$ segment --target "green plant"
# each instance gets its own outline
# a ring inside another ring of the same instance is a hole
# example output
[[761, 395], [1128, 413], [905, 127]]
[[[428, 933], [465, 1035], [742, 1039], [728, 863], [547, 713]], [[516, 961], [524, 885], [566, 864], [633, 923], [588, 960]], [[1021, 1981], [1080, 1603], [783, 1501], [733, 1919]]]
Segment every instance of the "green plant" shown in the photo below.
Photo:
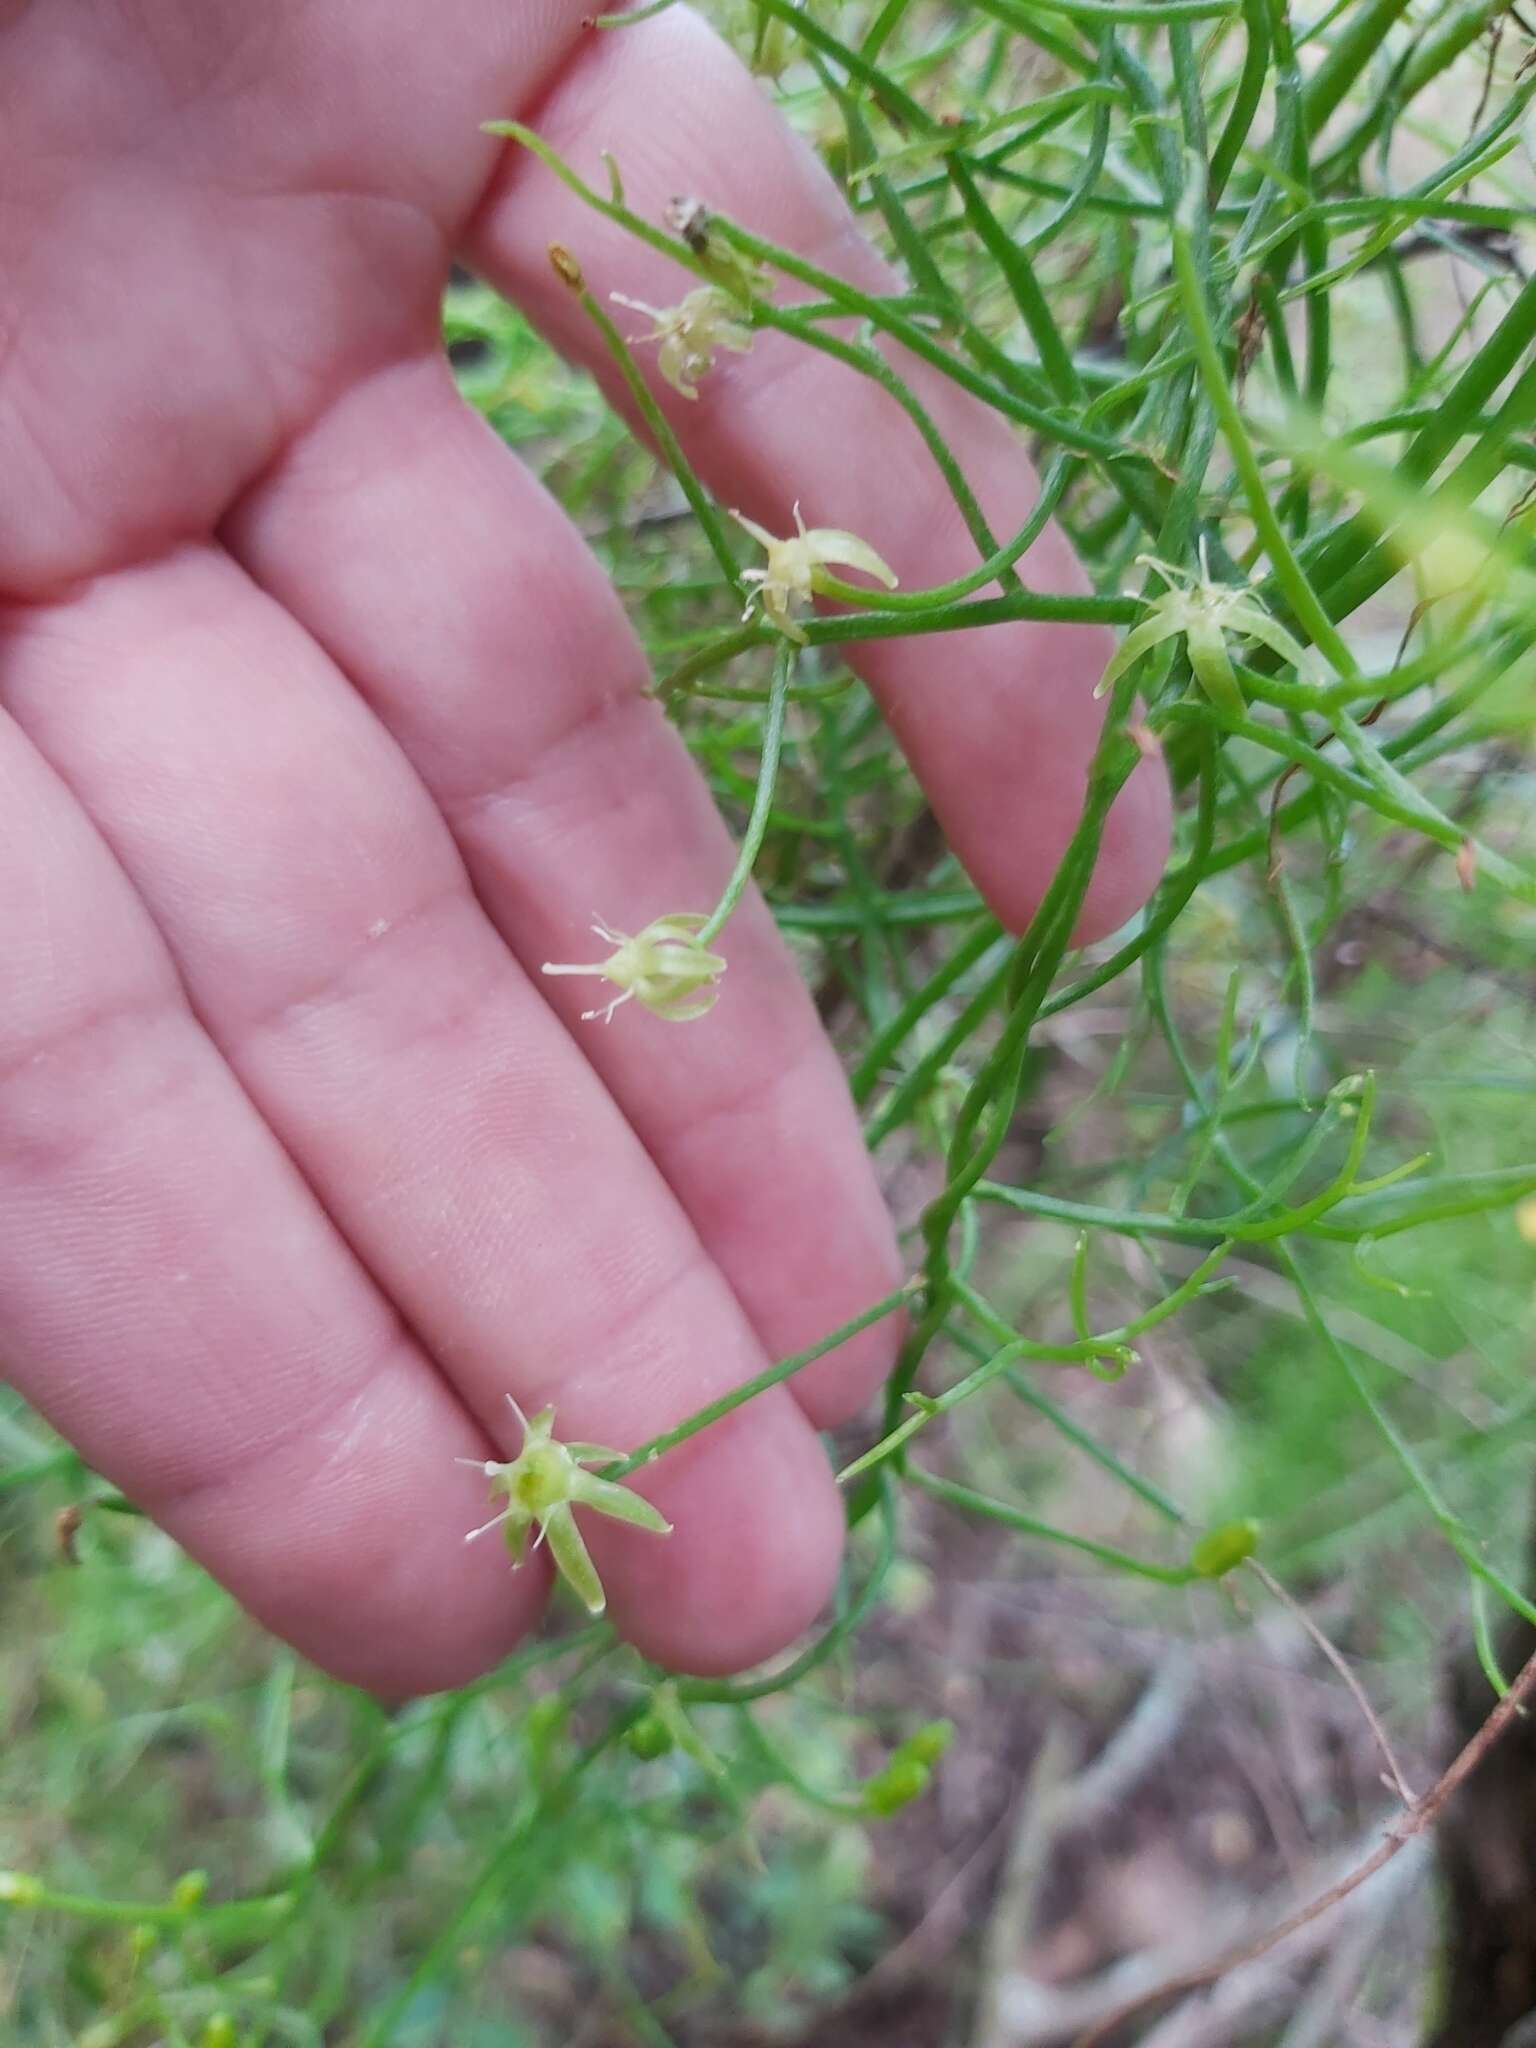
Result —
[[[862, 1826], [921, 1791], [934, 1761], [841, 1683], [902, 1556], [904, 1521], [932, 1502], [1111, 1574], [1121, 1603], [1219, 1592], [1253, 1549], [1300, 1592], [1330, 1577], [1387, 1587], [1397, 1547], [1416, 1544], [1430, 1593], [1388, 1604], [1410, 1694], [1464, 1606], [1497, 1692], [1496, 1610], [1535, 1617], [1522, 1554], [1530, 1247], [1494, 1217], [1536, 1190], [1536, 1089], [1521, 987], [1536, 969], [1525, 743], [1536, 711], [1536, 291], [1511, 253], [1532, 240], [1531, 66], [1486, 36], [1498, 8], [1348, 0], [1303, 24], [1278, 0], [981, 0], [972, 7], [753, 0], [731, 19], [904, 272], [899, 294], [875, 297], [716, 212], [679, 230], [627, 207], [621, 165], [595, 190], [529, 130], [512, 129], [588, 202], [677, 263], [680, 301], [631, 342], [561, 252], [663, 454], [660, 470], [510, 311], [472, 283], [453, 288], [445, 317], [469, 393], [509, 440], [538, 444], [553, 487], [598, 535], [657, 662], [662, 696], [742, 831], [741, 859], [720, 904], [675, 906], [662, 967], [619, 950], [596, 971], [695, 1030], [730, 956], [730, 913], [754, 873], [814, 979], [877, 1148], [926, 1174], [909, 1287], [859, 1320], [913, 1312], [874, 1440], [844, 1459], [850, 1565], [829, 1626], [784, 1668], [739, 1680], [662, 1682], [596, 1626], [542, 1640], [463, 1693], [386, 1715], [235, 1630], [225, 1603], [149, 1529], [89, 1507], [78, 1574], [46, 1570], [46, 1511], [91, 1497], [90, 1475], [17, 1411], [4, 1418], [0, 1502], [27, 1627], [5, 1652], [11, 1720], [0, 1908], [21, 2038], [46, 2044], [413, 2043], [544, 2038], [543, 1989], [506, 1976], [505, 1943], [541, 1928], [590, 1969], [630, 2038], [651, 2043], [734, 1981], [754, 2008], [797, 2014], [838, 1991], [879, 1934], [860, 1902]], [[839, 648], [1030, 617], [1123, 628], [1080, 824], [1027, 931], [1006, 935], [948, 854], [928, 850], [919, 795]], [[831, 567], [890, 574], [857, 536], [810, 532], [747, 562], [649, 397], [635, 358], [659, 343], [685, 396], [768, 330], [877, 379], [914, 417], [976, 542], [976, 569], [933, 591], [850, 586]], [[1146, 750], [1162, 754], [1181, 798], [1178, 849], [1150, 908], [1110, 943], [1075, 950], [1071, 938], [1112, 801]], [[1090, 1393], [1174, 1331], [1201, 1350], [1220, 1417], [1218, 1451], [1153, 1475]], [[981, 400], [1042, 459], [1040, 507], [1016, 535], [992, 534], [940, 429], [902, 379], [905, 350]], [[1374, 949], [1383, 905], [1489, 990], [1420, 986], [1410, 1035], [1388, 1028], [1400, 996]], [[1065, 599], [1029, 587], [1027, 550], [1054, 516], [1089, 564], [1094, 593]], [[845, 1329], [600, 1473], [612, 1483], [838, 1343]], [[1041, 1511], [1060, 1453], [1118, 1504], [1082, 1524]], [[1114, 1031], [1064, 1084], [1061, 1049], [1100, 999], [1118, 1004]], [[193, 1754], [219, 1787], [210, 1815], [179, 1777]], [[1365, 919], [1363, 972], [1337, 974]], [[189, 1838], [208, 1883], [176, 1865]]]

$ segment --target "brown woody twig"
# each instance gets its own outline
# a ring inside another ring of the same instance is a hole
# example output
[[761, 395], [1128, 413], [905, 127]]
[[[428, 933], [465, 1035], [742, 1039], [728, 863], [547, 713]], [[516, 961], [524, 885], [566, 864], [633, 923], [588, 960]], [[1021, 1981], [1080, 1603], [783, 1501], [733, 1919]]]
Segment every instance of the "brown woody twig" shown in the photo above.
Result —
[[1406, 1844], [1431, 1826], [1444, 1806], [1477, 1767], [1536, 1690], [1536, 1657], [1533, 1653], [1508, 1691], [1435, 1785], [1391, 1824], [1378, 1848], [1355, 1869], [1251, 1943], [1132, 1998], [1079, 2037], [1073, 2048], [1099, 2048], [1124, 2022], [1149, 2005], [1207, 1985], [1236, 1968], [1269, 1952], [1286, 1938], [1322, 1916], [1392, 1860]]

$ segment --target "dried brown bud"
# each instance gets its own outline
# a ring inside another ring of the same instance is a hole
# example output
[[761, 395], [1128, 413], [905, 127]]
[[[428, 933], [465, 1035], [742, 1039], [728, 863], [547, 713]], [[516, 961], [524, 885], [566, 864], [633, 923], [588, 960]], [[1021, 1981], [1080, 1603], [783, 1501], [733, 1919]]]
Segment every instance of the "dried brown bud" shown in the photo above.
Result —
[[703, 257], [707, 249], [709, 233], [709, 213], [702, 201], [694, 197], [678, 196], [670, 200], [665, 210], [665, 218], [668, 226], [683, 239], [696, 256]]
[[80, 1505], [72, 1504], [60, 1510], [55, 1517], [55, 1538], [61, 1561], [72, 1566], [78, 1565], [80, 1561], [76, 1539], [84, 1518], [84, 1511]]
[[570, 251], [560, 244], [552, 242], [548, 247], [549, 260], [556, 274], [564, 284], [574, 291], [585, 290], [585, 279], [580, 265]]

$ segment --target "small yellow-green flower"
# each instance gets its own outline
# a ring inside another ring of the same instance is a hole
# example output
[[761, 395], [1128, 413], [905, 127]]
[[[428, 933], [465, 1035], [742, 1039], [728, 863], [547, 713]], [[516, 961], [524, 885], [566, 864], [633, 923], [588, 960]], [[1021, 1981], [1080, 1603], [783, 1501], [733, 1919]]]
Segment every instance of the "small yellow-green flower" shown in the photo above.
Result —
[[632, 998], [667, 1021], [689, 1021], [705, 1014], [719, 998], [718, 981], [727, 968], [726, 960], [700, 943], [698, 934], [709, 920], [701, 913], [676, 913], [657, 918], [632, 937], [615, 931], [597, 919], [592, 931], [615, 949], [606, 961], [591, 963], [544, 963], [542, 970], [545, 975], [595, 975], [607, 979], [621, 991], [604, 1007], [583, 1012], [583, 1021], [610, 1021], [616, 1009]]
[[1247, 710], [1226, 643], [1228, 633], [1263, 644], [1295, 670], [1302, 681], [1317, 679], [1317, 657], [1271, 616], [1248, 585], [1219, 585], [1210, 579], [1202, 543], [1200, 575], [1145, 555], [1136, 560], [1162, 577], [1169, 587], [1157, 600], [1149, 600], [1149, 616], [1129, 633], [1110, 661], [1094, 693], [1101, 697], [1134, 661], [1167, 638], [1184, 635], [1192, 672], [1213, 703], [1237, 717]]
[[798, 501], [794, 508], [797, 533], [781, 539], [737, 511], [731, 514], [767, 552], [766, 567], [743, 572], [742, 580], [755, 586], [743, 617], [750, 618], [753, 605], [760, 602], [764, 615], [790, 639], [803, 643], [807, 638], [795, 615], [823, 585], [819, 572], [832, 565], [851, 567], [868, 574], [889, 589], [896, 589], [899, 578], [869, 544], [845, 529], [805, 528]]
[[740, 307], [718, 287], [706, 284], [689, 291], [677, 305], [663, 309], [614, 292], [613, 302], [648, 316], [655, 323], [649, 332], [631, 338], [636, 343], [660, 342], [657, 365], [664, 380], [685, 399], [696, 401], [698, 380], [712, 370], [718, 349], [744, 354], [752, 348], [752, 330], [739, 318]]
[[527, 1560], [529, 1532], [537, 1522], [539, 1532], [533, 1547], [547, 1540], [557, 1570], [591, 1614], [600, 1615], [606, 1607], [604, 1588], [572, 1511], [579, 1505], [659, 1535], [670, 1534], [671, 1526], [651, 1503], [624, 1485], [595, 1476], [582, 1467], [622, 1462], [623, 1453], [591, 1442], [562, 1442], [553, 1435], [554, 1409], [548, 1405], [529, 1419], [509, 1394], [507, 1398], [523, 1430], [523, 1446], [517, 1457], [509, 1461], [458, 1460], [485, 1474], [494, 1495], [504, 1496], [506, 1504], [492, 1519], [466, 1536], [467, 1543], [501, 1526], [516, 1570]]

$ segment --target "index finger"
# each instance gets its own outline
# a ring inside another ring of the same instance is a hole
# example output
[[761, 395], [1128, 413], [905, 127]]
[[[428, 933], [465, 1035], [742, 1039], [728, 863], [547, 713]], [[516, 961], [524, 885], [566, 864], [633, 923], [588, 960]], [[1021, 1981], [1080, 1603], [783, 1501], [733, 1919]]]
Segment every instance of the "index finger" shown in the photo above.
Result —
[[[848, 657], [877, 695], [956, 851], [1004, 922], [1021, 929], [1036, 908], [1079, 818], [1104, 708], [1092, 696], [1110, 653], [1108, 635], [1098, 627], [1021, 620], [985, 629], [854, 643]], [[605, 151], [620, 165], [631, 209], [659, 222], [669, 201], [685, 193], [874, 294], [904, 288], [865, 240], [826, 171], [779, 117], [733, 54], [689, 9], [679, 6], [648, 22], [588, 36], [529, 119], [559, 153], [602, 189]], [[911, 418], [880, 384], [778, 332], [757, 332], [749, 355], [721, 355], [689, 402], [650, 373], [653, 389], [693, 464], [710, 486], [773, 532], [790, 532], [797, 501], [808, 525], [846, 528], [873, 544], [910, 588], [945, 581], [975, 568], [978, 548]], [[512, 146], [473, 225], [467, 258], [624, 404], [612, 362], [592, 324], [549, 267], [549, 243], [568, 245], [600, 300], [612, 293], [665, 306], [697, 280], [584, 204], [534, 158]], [[955, 455], [993, 531], [1003, 538], [1021, 528], [1038, 500], [1039, 480], [1013, 433], [986, 405], [910, 354], [888, 351]], [[1170, 803], [1159, 763], [1141, 764], [1114, 805], [1077, 931], [1082, 940], [1116, 929], [1147, 897], [1167, 856]], [[1030, 588], [1080, 594], [1088, 585], [1062, 534], [1049, 526], [1019, 565]], [[796, 295], [780, 281], [776, 300]]]

